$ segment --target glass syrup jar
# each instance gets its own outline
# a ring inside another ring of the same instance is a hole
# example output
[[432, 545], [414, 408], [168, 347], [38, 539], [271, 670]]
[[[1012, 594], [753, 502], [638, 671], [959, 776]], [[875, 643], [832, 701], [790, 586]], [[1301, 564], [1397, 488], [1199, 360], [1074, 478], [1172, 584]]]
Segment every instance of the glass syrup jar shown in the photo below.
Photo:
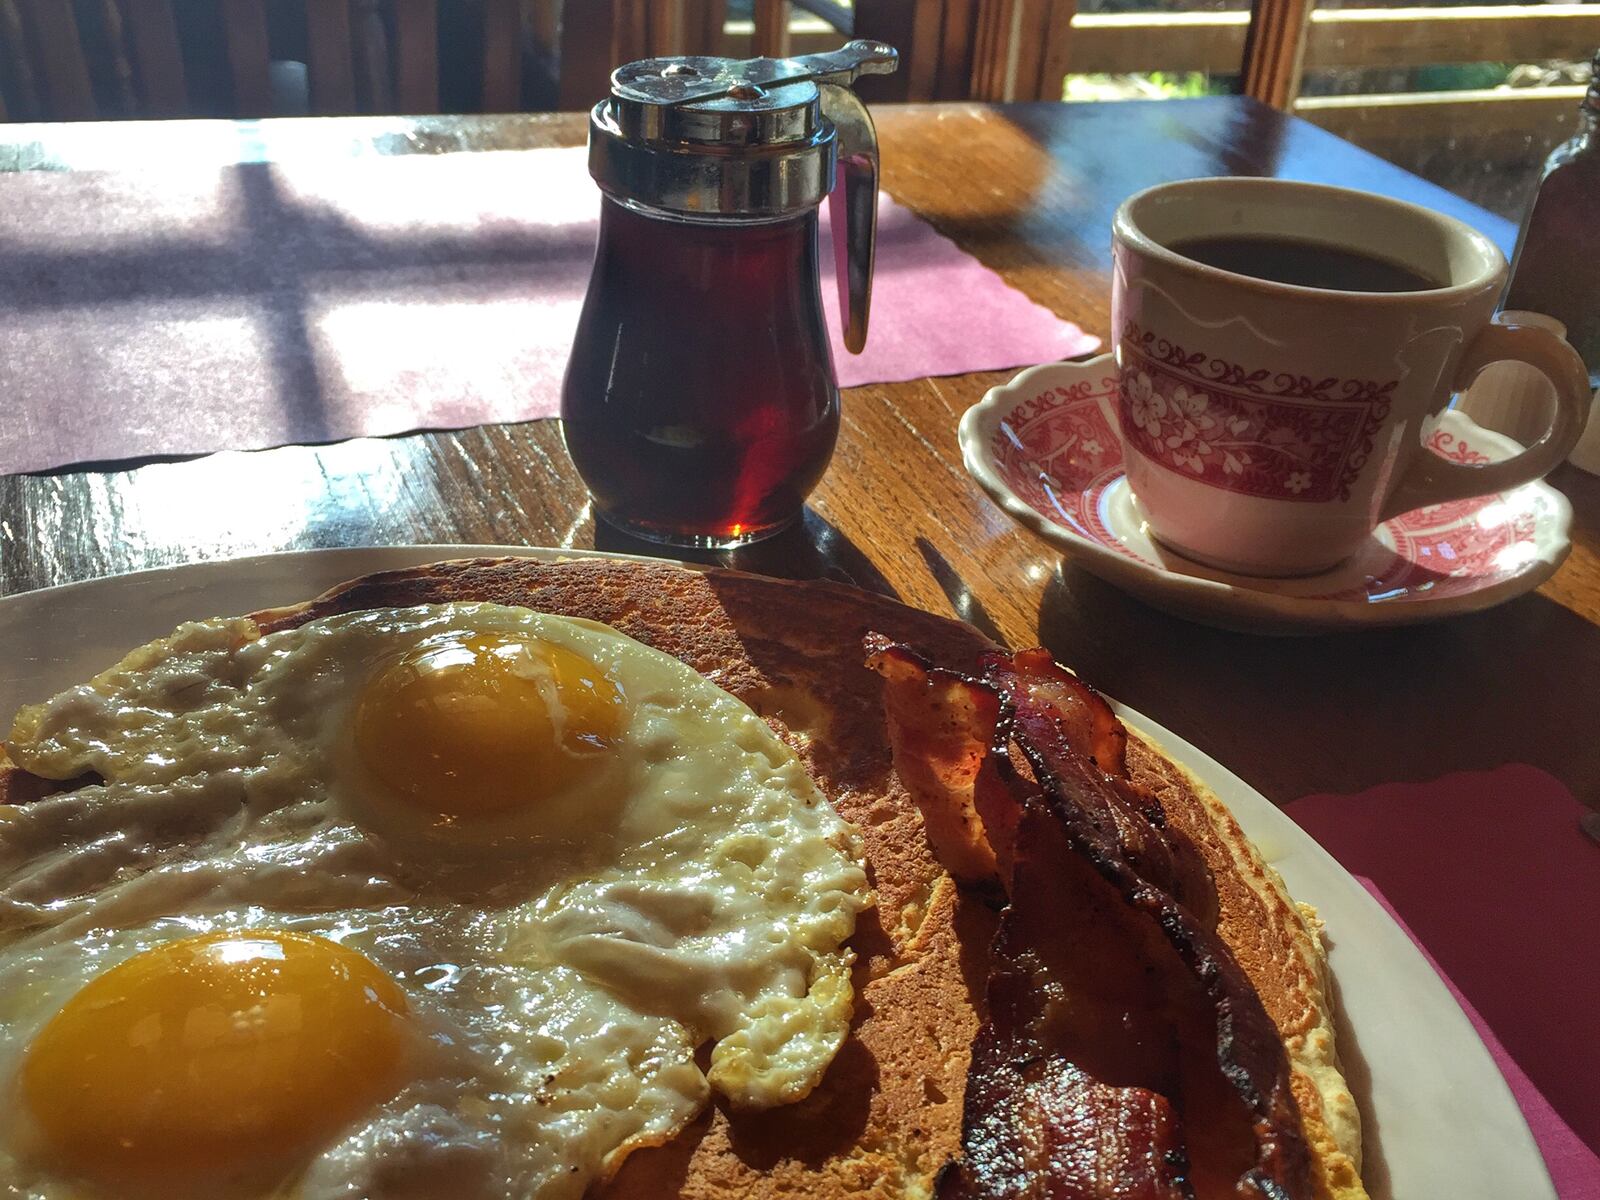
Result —
[[839, 428], [839, 400], [821, 301], [818, 242], [819, 204], [829, 197], [845, 344], [859, 354], [866, 338], [876, 231], [878, 152], [870, 116], [848, 85], [861, 74], [894, 71], [897, 52], [880, 43], [857, 40], [834, 52], [787, 59], [660, 58], [631, 63], [613, 72], [612, 94], [590, 114], [589, 167], [603, 194], [595, 261], [562, 390], [563, 427], [570, 455], [591, 494], [597, 518], [635, 537], [678, 546], [724, 549], [772, 535], [792, 523], [828, 465]]

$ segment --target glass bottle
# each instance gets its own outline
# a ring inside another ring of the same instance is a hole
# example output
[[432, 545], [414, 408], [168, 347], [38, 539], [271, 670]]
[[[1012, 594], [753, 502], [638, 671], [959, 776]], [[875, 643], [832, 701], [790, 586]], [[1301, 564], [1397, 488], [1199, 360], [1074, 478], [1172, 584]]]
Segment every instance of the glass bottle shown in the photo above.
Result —
[[[671, 543], [711, 546], [738, 544], [780, 530], [798, 513], [831, 459], [839, 423], [839, 401], [818, 282], [817, 210], [781, 219], [695, 220], [606, 196], [602, 201], [600, 235], [590, 288], [574, 343], [562, 398], [566, 444], [602, 518], [638, 537]], [[681, 325], [672, 311], [673, 298], [694, 294], [696, 332]]]
[[634, 536], [673, 545], [725, 548], [772, 535], [792, 522], [829, 463], [839, 427], [839, 398], [821, 302], [817, 220], [822, 200], [830, 199], [845, 345], [859, 354], [865, 339], [875, 236], [878, 167], [875, 135], [865, 108], [847, 86], [860, 74], [893, 71], [897, 53], [883, 44], [858, 40], [834, 52], [789, 59], [662, 58], [627, 64], [612, 75], [612, 95], [590, 113], [590, 171], [602, 190], [600, 230], [591, 278], [563, 384], [562, 413], [566, 446], [602, 520]]
[[1600, 388], [1600, 55], [1597, 51], [1590, 85], [1580, 107], [1576, 134], [1549, 155], [1533, 204], [1521, 231], [1504, 308], [1546, 313], [1566, 326], [1568, 339], [1588, 366], [1592, 385]]

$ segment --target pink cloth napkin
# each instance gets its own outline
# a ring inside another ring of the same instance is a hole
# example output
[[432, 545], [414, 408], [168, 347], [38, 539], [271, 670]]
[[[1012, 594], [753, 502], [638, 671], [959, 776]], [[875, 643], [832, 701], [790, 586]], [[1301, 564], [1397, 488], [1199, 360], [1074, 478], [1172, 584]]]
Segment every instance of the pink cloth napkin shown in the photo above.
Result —
[[[580, 148], [190, 168], [178, 162], [145, 172], [0, 174], [0, 393], [8, 418], [0, 424], [0, 472], [44, 469], [70, 463], [251, 448], [552, 416], [589, 271], [599, 200]], [[831, 253], [825, 244], [823, 292], [842, 386], [1011, 367], [1086, 353], [1099, 341], [1035, 304], [901, 206], [883, 197], [871, 332], [865, 355], [849, 356], [839, 339]]]
[[1478, 1028], [1528, 1120], [1560, 1195], [1566, 1200], [1600, 1200], [1600, 1038], [1595, 1037], [1595, 998], [1600, 990], [1600, 849], [1583, 834], [1578, 823], [1588, 811], [1558, 780], [1530, 765], [1509, 765], [1490, 772], [1459, 773], [1425, 784], [1386, 784], [1353, 796], [1315, 795], [1293, 802], [1286, 811], [1373, 892], [1417, 942]]

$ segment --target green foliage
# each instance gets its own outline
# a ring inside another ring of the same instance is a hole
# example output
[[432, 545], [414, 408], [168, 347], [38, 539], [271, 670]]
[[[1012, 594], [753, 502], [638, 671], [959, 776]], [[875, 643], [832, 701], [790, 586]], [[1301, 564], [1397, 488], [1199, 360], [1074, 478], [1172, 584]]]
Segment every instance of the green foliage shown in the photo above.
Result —
[[1416, 69], [1414, 77], [1414, 91], [1445, 91], [1492, 88], [1506, 82], [1511, 74], [1512, 64], [1500, 63], [1471, 63], [1424, 66]]
[[1114, 75], [1104, 73], [1070, 74], [1063, 79], [1063, 100], [1089, 100], [1143, 98], [1180, 98], [1233, 94], [1236, 89], [1232, 76], [1211, 76], [1201, 72], [1171, 72], [1156, 71]]
[[1193, 97], [1225, 93], [1226, 89], [1212, 87], [1211, 80], [1206, 74], [1199, 72], [1168, 72], [1156, 71], [1148, 74], [1147, 78], [1166, 95], [1174, 97]]

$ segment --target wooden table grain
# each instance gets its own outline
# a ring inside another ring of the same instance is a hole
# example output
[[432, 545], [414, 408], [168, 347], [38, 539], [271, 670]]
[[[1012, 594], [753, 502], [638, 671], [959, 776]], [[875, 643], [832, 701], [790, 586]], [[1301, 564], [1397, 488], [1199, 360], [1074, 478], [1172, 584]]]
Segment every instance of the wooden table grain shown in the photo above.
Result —
[[[839, 450], [801, 525], [779, 538], [714, 560], [772, 574], [843, 579], [936, 612], [953, 613], [1018, 646], [1041, 642], [1092, 682], [1210, 752], [1280, 804], [1300, 796], [1525, 761], [1549, 771], [1590, 804], [1600, 803], [1600, 479], [1563, 467], [1551, 478], [1575, 507], [1574, 554], [1540, 591], [1482, 614], [1406, 629], [1276, 640], [1207, 629], [1154, 611], [1074, 567], [1005, 517], [963, 472], [956, 440], [958, 416], [1009, 371], [860, 387], [845, 393]], [[439, 542], [519, 544], [653, 552], [596, 525], [554, 420], [521, 424], [0, 478], [0, 592], [7, 593], [155, 566], [301, 548]], [[1312, 127], [1240, 98], [1129, 104], [887, 107], [878, 110], [886, 189], [1032, 298], [1104, 337], [1109, 331], [1109, 218], [1129, 192], [1162, 180], [1210, 174], [1264, 174], [1342, 182], [1461, 212], [1460, 201]], [[504, 116], [0, 127], [0, 170], [159, 167], [163, 161], [258, 161], [564, 145], [582, 141], [581, 116]], [[1513, 231], [1490, 217], [1488, 232], [1504, 245]]]

